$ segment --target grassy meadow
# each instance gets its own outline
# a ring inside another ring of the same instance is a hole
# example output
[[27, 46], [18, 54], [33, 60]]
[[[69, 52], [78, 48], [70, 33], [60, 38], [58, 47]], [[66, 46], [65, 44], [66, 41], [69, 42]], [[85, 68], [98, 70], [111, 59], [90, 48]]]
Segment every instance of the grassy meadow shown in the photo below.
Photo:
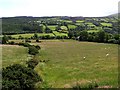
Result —
[[11, 64], [20, 63], [21, 64], [25, 64], [25, 60], [26, 62], [28, 60], [28, 56], [27, 52], [28, 52], [27, 48], [15, 45], [4, 45], [0, 46], [1, 48], [2, 46], [2, 66], [5, 67]]
[[[37, 44], [41, 46], [40, 54], [37, 56], [39, 60], [48, 60], [48, 62], [44, 63], [45, 62], [41, 62], [36, 66], [35, 70], [41, 75], [45, 82], [47, 82], [48, 85], [54, 88], [57, 88], [70, 87], [76, 83], [78, 83], [82, 85], [84, 85], [88, 83], [95, 82], [100, 86], [108, 86], [117, 87], [118, 85], [118, 61], [118, 46], [114, 44], [95, 43], [89, 42], [82, 42], [71, 40], [42, 40], [42, 42], [40, 43], [31, 43], [33, 44]], [[3, 46], [5, 45], [2, 46], [3, 52], [2, 51], [3, 60], [2, 58], [3, 63], [3, 67], [5, 67], [10, 64], [15, 63], [20, 63], [24, 64], [26, 60], [27, 58], [28, 60], [27, 50], [26, 48], [18, 46]], [[35, 87], [39, 87], [41, 83], [37, 83]]]

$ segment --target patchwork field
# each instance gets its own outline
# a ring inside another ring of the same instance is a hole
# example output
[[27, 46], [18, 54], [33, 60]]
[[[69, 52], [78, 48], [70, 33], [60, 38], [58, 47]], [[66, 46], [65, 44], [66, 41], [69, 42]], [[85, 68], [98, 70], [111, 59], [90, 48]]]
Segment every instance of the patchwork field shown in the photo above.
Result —
[[[114, 44], [95, 43], [89, 42], [81, 42], [70, 40], [42, 40], [42, 42], [40, 43], [34, 43], [32, 44], [37, 44], [41, 46], [40, 54], [38, 56], [39, 60], [47, 60], [49, 61], [45, 63], [41, 62], [37, 65], [35, 69], [43, 78], [46, 83], [47, 81], [47, 85], [48, 85], [54, 88], [60, 88], [74, 85], [76, 82], [81, 84], [86, 84], [91, 82], [95, 82], [100, 86], [108, 86], [117, 87], [118, 85], [118, 73], [117, 69], [118, 65], [118, 47], [117, 49], [118, 46]], [[3, 52], [3, 60], [2, 58], [3, 63], [3, 67], [13, 63], [19, 63], [24, 64], [27, 58], [27, 49], [23, 47], [17, 46], [3, 46], [5, 45], [2, 46]], [[38, 87], [40, 86], [39, 82], [36, 86]]]

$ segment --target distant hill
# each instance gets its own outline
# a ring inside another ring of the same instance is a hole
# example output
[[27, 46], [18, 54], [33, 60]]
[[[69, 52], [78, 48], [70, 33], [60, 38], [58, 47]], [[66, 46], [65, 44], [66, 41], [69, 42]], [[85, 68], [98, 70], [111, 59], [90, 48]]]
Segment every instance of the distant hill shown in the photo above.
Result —
[[109, 15], [108, 17], [114, 17], [118, 18], [118, 14], [120, 17], [120, 13], [116, 13], [116, 14]]

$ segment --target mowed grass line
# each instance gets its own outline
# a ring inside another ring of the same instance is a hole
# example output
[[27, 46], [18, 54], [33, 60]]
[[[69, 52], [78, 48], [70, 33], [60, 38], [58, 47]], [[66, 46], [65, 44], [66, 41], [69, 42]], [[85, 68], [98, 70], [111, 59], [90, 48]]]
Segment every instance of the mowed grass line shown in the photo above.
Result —
[[1, 45], [0, 47], [2, 47], [2, 66], [5, 67], [9, 65], [17, 63], [20, 64], [25, 64], [26, 60], [27, 62], [28, 56], [28, 52], [27, 54], [28, 50], [28, 49], [24, 47], [15, 45]]
[[[51, 60], [45, 64], [46, 63], [39, 63], [35, 69], [39, 74], [42, 74], [44, 80], [45, 80], [53, 87], [59, 88], [62, 87], [67, 84], [70, 85], [74, 83], [75, 82], [80, 82], [82, 85], [82, 82], [86, 83], [89, 82], [93, 82], [91, 81], [97, 82], [99, 86], [110, 86], [117, 87], [118, 83], [118, 71], [117, 66], [118, 68], [118, 61], [117, 63], [118, 57], [117, 49], [118, 51], [117, 45], [110, 44], [96, 43], [86, 42], [70, 41], [68, 40], [63, 42], [61, 41], [54, 42], [46, 41], [41, 43], [42, 50], [41, 50], [39, 58], [42, 60]], [[108, 58], [107, 56], [106, 58], [106, 54], [109, 54]], [[86, 57], [85, 59], [82, 57]]]

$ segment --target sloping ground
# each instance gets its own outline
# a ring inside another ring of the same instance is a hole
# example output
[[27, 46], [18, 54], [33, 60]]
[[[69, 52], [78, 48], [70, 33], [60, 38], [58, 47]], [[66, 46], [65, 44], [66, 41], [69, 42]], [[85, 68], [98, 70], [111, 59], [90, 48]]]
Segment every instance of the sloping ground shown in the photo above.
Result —
[[0, 45], [1, 48], [2, 46], [2, 67], [5, 67], [11, 64], [17, 63], [24, 64], [25, 64], [26, 60], [27, 62], [28, 56], [27, 51], [28, 53], [27, 48], [21, 46], [13, 45]]
[[66, 84], [69, 85], [73, 84], [75, 82], [79, 82], [84, 81], [84, 84], [90, 82], [96, 82], [99, 86], [108, 86], [117, 87], [118, 83], [118, 71], [117, 66], [118, 68], [118, 61], [117, 63], [118, 58], [118, 54], [117, 52], [118, 50], [117, 45], [109, 44], [97, 43], [81, 42], [69, 40], [57, 41], [52, 42], [48, 40], [49, 41], [43, 41], [40, 44], [42, 48], [42, 49], [39, 56], [40, 60], [46, 60], [49, 62], [43, 63], [39, 63], [37, 67], [35, 69], [38, 73], [42, 75], [43, 79], [50, 85], [53, 87], [58, 88], [64, 87]]

